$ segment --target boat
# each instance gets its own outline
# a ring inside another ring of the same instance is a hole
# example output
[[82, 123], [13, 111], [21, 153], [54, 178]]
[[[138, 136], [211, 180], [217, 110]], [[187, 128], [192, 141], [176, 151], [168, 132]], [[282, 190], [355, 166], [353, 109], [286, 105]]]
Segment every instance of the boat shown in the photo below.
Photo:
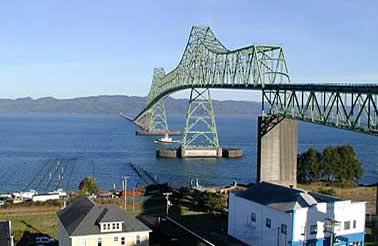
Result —
[[60, 188], [56, 190], [51, 192], [48, 192], [48, 194], [59, 194], [60, 197], [67, 197], [67, 192], [66, 192], [61, 188]]
[[7, 193], [3, 193], [1, 194], [0, 195], [0, 200], [2, 200], [6, 199], [7, 200], [12, 198], [12, 195]]
[[20, 195], [24, 200], [31, 200], [33, 196], [37, 194], [38, 193], [34, 190], [32, 190], [25, 192], [21, 192]]
[[13, 204], [16, 204], [24, 202], [24, 199], [20, 196], [16, 197], [13, 199]]
[[169, 137], [168, 133], [165, 133], [164, 137], [157, 139], [153, 142], [158, 143], [177, 143], [180, 141], [176, 141], [174, 140], [170, 137]]

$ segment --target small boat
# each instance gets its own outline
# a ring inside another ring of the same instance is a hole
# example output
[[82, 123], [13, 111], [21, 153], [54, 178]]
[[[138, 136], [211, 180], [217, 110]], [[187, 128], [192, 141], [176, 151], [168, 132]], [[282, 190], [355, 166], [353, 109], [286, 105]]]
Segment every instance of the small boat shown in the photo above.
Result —
[[31, 200], [33, 196], [37, 194], [38, 193], [34, 190], [29, 190], [31, 191], [24, 192], [20, 192], [20, 197], [21, 197], [25, 200]]
[[60, 197], [67, 197], [67, 192], [66, 192], [62, 190], [64, 189], [60, 188], [56, 190], [51, 192], [48, 192], [48, 194], [59, 194]]
[[19, 197], [15, 197], [13, 200], [13, 204], [16, 204], [24, 202], [24, 200], [20, 195]]
[[153, 142], [158, 143], [176, 143], [180, 141], [175, 141], [170, 137], [169, 137], [168, 133], [165, 133], [164, 137], [162, 138], [157, 139]]

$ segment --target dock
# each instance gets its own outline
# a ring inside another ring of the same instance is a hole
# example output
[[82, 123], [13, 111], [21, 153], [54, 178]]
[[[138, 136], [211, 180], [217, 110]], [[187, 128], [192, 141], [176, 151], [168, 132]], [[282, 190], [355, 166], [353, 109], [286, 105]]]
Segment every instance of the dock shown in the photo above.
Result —
[[225, 149], [219, 148], [197, 148], [183, 149], [180, 147], [178, 148], [171, 148], [157, 149], [156, 154], [157, 158], [165, 158], [169, 159], [184, 158], [227, 158], [231, 159], [240, 158], [243, 156], [243, 150], [235, 148], [223, 148]]

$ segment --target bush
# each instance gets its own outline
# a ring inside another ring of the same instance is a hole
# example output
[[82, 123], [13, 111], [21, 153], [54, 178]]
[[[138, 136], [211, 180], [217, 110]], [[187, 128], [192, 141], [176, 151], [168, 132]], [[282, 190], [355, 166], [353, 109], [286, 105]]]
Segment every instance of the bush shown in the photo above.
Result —
[[324, 194], [332, 196], [336, 196], [336, 191], [334, 189], [330, 188], [329, 189], [325, 188], [319, 188], [318, 192]]
[[199, 204], [198, 204], [203, 210], [207, 211], [212, 212], [216, 211], [221, 212], [227, 207], [227, 200], [224, 196], [214, 193], [210, 193], [204, 192], [200, 194], [199, 200]]

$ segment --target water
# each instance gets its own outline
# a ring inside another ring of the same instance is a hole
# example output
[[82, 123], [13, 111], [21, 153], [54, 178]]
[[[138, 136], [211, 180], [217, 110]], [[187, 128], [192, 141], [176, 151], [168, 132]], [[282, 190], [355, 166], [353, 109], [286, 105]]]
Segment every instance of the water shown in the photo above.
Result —
[[[7, 192], [23, 190], [31, 180], [42, 180], [36, 188], [41, 192], [51, 190], [57, 187], [58, 175], [50, 183], [48, 171], [42, 171], [48, 160], [58, 158], [66, 159], [77, 158], [75, 166], [68, 164], [64, 167], [69, 169], [62, 180], [63, 187], [72, 190], [76, 190], [81, 180], [86, 176], [95, 176], [100, 186], [105, 189], [111, 189], [114, 183], [119, 190], [122, 176], [129, 176], [128, 183], [129, 189], [144, 184], [130, 167], [128, 163], [132, 162], [158, 176], [159, 180], [175, 185], [189, 184], [190, 178], [198, 178], [202, 185], [229, 184], [234, 180], [241, 183], [255, 182], [256, 176], [256, 145], [257, 117], [217, 117], [217, 124], [220, 141], [223, 147], [235, 147], [244, 149], [244, 158], [236, 160], [221, 159], [217, 160], [168, 160], [155, 158], [155, 151], [160, 145], [152, 142], [156, 137], [135, 136], [136, 126], [121, 117], [114, 115], [53, 115], [25, 114], [23, 115], [0, 115], [0, 191]], [[366, 184], [378, 181], [378, 137], [371, 136], [299, 122], [299, 152], [312, 147], [322, 150], [326, 145], [351, 144], [355, 147], [358, 157], [362, 162], [365, 169], [364, 177], [359, 181]], [[169, 125], [171, 129], [183, 129], [184, 117], [169, 117]], [[54, 167], [50, 172], [54, 175]], [[56, 169], [58, 174], [61, 169]]]

